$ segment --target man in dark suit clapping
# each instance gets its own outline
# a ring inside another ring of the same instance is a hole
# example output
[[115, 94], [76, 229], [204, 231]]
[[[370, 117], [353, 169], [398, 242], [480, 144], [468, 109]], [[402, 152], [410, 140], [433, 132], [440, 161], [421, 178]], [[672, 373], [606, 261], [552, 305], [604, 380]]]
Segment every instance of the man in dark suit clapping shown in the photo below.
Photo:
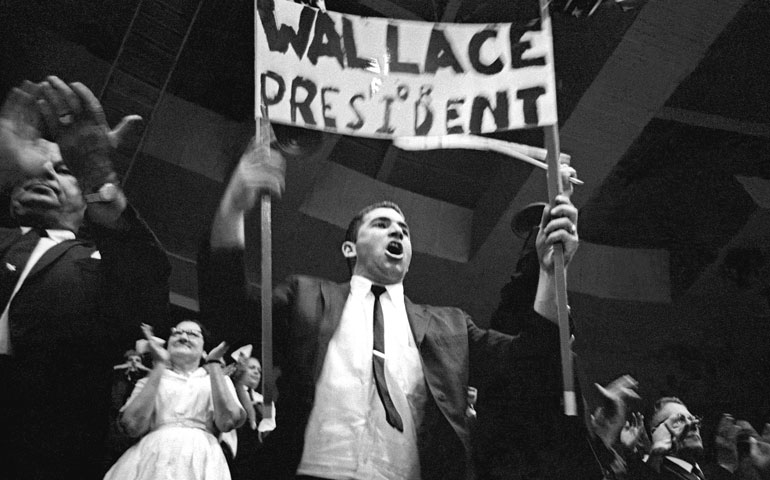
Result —
[[42, 82], [13, 89], [0, 111], [0, 186], [10, 196], [11, 216], [17, 227], [0, 229], [0, 372], [0, 382], [4, 391], [0, 408], [0, 449], [7, 460], [3, 461], [3, 478], [20, 479], [102, 478], [102, 450], [107, 429], [112, 366], [126, 344], [133, 340], [140, 322], [165, 323], [170, 268], [165, 252], [151, 231], [127, 202], [109, 158], [125, 129], [109, 130], [100, 104], [88, 88], [78, 83], [68, 84], [53, 76]]

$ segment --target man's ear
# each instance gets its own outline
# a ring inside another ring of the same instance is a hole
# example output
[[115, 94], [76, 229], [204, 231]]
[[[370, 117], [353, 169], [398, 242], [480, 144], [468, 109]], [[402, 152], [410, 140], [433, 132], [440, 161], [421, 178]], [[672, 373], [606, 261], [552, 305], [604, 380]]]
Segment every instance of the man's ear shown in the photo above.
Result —
[[354, 242], [346, 241], [342, 244], [341, 248], [344, 258], [352, 258], [356, 257], [356, 247]]

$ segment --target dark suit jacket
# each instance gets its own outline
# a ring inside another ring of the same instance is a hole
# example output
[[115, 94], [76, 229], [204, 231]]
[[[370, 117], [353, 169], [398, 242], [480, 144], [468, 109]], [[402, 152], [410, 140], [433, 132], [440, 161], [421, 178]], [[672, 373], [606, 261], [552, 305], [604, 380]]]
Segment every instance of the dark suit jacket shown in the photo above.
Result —
[[708, 463], [701, 466], [706, 479], [709, 480], [731, 480], [737, 476], [728, 470], [719, 465], [715, 463]]
[[[170, 266], [164, 251], [150, 230], [130, 208], [124, 213], [126, 229], [119, 231], [91, 226], [93, 242], [78, 239], [61, 243], [48, 250], [34, 267], [10, 304], [9, 325], [13, 356], [3, 359], [3, 390], [14, 394], [4, 396], [4, 407], [13, 414], [4, 416], [3, 435], [10, 444], [2, 452], [18, 462], [21, 478], [100, 478], [101, 456], [109, 409], [112, 367], [140, 335], [139, 325], [143, 322], [157, 325], [166, 323]], [[20, 229], [0, 229], [0, 256], [21, 234]], [[97, 249], [102, 259], [95, 258]]]
[[[516, 359], [549, 351], [558, 356], [558, 329], [553, 323], [541, 318], [527, 326], [519, 337], [512, 337], [495, 331], [479, 329], [464, 311], [456, 308], [417, 305], [405, 298], [407, 315], [423, 364], [423, 371], [430, 394], [423, 422], [418, 431], [418, 444], [423, 480], [472, 478], [469, 420], [465, 415], [467, 403], [466, 390], [472, 372], [479, 372], [474, 378], [493, 377], [504, 369], [516, 368]], [[272, 464], [276, 478], [293, 478], [302, 452], [305, 428], [313, 403], [316, 382], [320, 374], [330, 340], [338, 325], [349, 291], [349, 285], [306, 276], [293, 276], [274, 290], [274, 341], [277, 363], [283, 367], [279, 383], [278, 429], [270, 435], [263, 451]], [[201, 314], [209, 325], [226, 322], [233, 337], [252, 338], [247, 328], [254, 329], [259, 320], [258, 295], [251, 294], [246, 287], [242, 251], [203, 252], [199, 264]]]

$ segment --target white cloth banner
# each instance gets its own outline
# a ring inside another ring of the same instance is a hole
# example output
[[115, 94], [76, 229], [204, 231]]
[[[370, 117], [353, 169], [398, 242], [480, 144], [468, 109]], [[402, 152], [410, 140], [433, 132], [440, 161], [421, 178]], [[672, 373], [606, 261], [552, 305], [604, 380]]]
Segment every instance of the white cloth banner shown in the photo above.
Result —
[[493, 24], [452, 24], [363, 17], [324, 11], [282, 0], [274, 0], [275, 10], [256, 12], [255, 17], [255, 53], [256, 117], [261, 116], [260, 99], [271, 121], [344, 134], [383, 138], [418, 135], [476, 134], [557, 124], [556, 96], [550, 20], [544, 23], [538, 20], [528, 27], [505, 23]]

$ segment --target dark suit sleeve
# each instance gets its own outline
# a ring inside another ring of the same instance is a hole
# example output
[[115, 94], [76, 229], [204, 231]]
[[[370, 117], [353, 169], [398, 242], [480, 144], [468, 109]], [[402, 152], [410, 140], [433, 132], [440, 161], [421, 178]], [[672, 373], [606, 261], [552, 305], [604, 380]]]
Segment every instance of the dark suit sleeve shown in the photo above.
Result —
[[[216, 342], [224, 340], [231, 344], [233, 348], [250, 343], [255, 347], [255, 356], [259, 352], [261, 337], [261, 291], [249, 284], [244, 263], [244, 251], [238, 248], [220, 249], [212, 249], [207, 239], [203, 241], [199, 252], [198, 263], [199, 303], [201, 320], [211, 332]], [[295, 284], [290, 279], [275, 288], [273, 294], [273, 309], [274, 341], [276, 355], [284, 351], [281, 333], [286, 331], [285, 322], [289, 315], [288, 311], [292, 301]], [[276, 362], [280, 363], [280, 358], [276, 357]]]
[[171, 269], [165, 249], [150, 228], [132, 206], [128, 205], [121, 217], [121, 227], [114, 229], [93, 224], [89, 225], [91, 235], [101, 257], [101, 269], [104, 276], [104, 284], [101, 299], [102, 309], [113, 322], [116, 337], [120, 344], [117, 352], [119, 356], [128, 348], [132, 347], [136, 339], [141, 338], [140, 323], [147, 323], [155, 327], [158, 335], [165, 335], [168, 326], [169, 280]]
[[132, 346], [135, 340], [141, 337], [140, 324], [145, 322], [157, 327], [167, 327], [170, 265], [165, 251], [154, 234], [132, 207], [128, 206], [122, 217], [123, 226], [119, 229], [110, 229], [95, 225], [90, 225], [91, 235], [101, 256], [101, 267], [104, 277], [104, 284], [101, 297], [102, 311], [106, 313], [111, 325], [113, 339], [118, 343], [118, 354]]
[[476, 326], [470, 318], [466, 317], [470, 355], [471, 379], [478, 382], [487, 382], [520, 365], [530, 365], [529, 361], [533, 359], [542, 359], [547, 362], [558, 361], [559, 349], [559, 339], [558, 326], [537, 314], [533, 310], [527, 317], [521, 320], [522, 327], [520, 333], [514, 337], [491, 329], [483, 329]]
[[235, 346], [239, 343], [248, 343], [250, 338], [253, 342], [259, 324], [260, 314], [259, 292], [251, 291], [248, 285], [244, 262], [244, 250], [235, 248], [229, 249], [212, 249], [207, 238], [200, 248], [198, 259], [198, 277], [200, 316], [202, 321], [212, 333], [215, 339], [227, 341]]

